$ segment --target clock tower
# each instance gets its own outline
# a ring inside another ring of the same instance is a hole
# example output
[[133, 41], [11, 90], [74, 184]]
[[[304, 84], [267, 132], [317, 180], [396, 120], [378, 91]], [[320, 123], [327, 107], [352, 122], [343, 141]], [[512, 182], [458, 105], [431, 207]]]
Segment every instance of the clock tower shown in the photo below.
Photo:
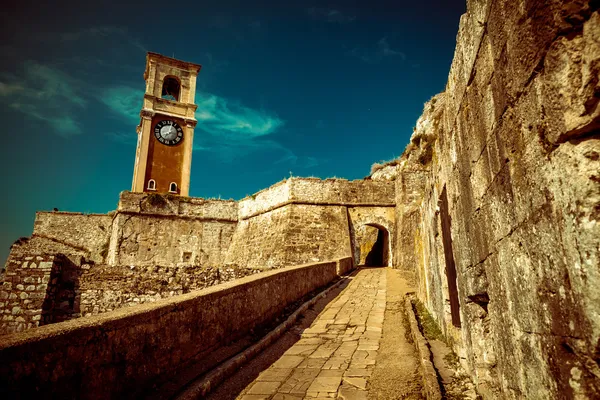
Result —
[[141, 120], [137, 128], [138, 137], [132, 187], [132, 192], [145, 192], [172, 193], [188, 197], [189, 191], [194, 129], [196, 125], [195, 112], [197, 107], [194, 103], [195, 99], [196, 79], [201, 67], [197, 64], [182, 61], [155, 53], [147, 52], [144, 76], [146, 86], [142, 109], [140, 113]]

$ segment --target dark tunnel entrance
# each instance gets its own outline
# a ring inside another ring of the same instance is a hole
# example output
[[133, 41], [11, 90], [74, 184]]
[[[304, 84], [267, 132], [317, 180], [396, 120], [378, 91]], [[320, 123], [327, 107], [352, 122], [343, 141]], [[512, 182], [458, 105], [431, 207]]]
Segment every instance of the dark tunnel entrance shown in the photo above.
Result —
[[389, 256], [389, 235], [386, 229], [382, 227], [373, 225], [365, 225], [356, 230], [356, 242], [357, 248], [355, 252], [356, 261], [358, 265], [371, 266], [371, 267], [388, 266]]
[[367, 255], [365, 259], [365, 266], [387, 266], [387, 252], [388, 238], [387, 232], [378, 228], [377, 239], [373, 246]]

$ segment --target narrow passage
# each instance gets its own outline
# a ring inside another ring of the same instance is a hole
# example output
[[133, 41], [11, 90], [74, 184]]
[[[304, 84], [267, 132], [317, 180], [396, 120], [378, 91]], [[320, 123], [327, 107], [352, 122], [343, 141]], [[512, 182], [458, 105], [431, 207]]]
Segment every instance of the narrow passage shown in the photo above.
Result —
[[[334, 298], [324, 299], [324, 303], [315, 305], [316, 311], [311, 311], [266, 351], [250, 362], [216, 389], [209, 398], [214, 400], [233, 399], [249, 400], [268, 399], [338, 398], [345, 399], [390, 398], [420, 399], [420, 381], [411, 344], [407, 342], [398, 315], [389, 330], [391, 340], [385, 341], [388, 355], [380, 354], [386, 309], [387, 274], [399, 272], [385, 268], [369, 268], [359, 270], [345, 289]], [[398, 387], [404, 394], [396, 393], [394, 381], [400, 378], [413, 384]], [[389, 367], [402, 367], [405, 371], [389, 371]], [[390, 360], [390, 356], [403, 358], [400, 363]], [[382, 360], [382, 368], [377, 367], [378, 360]], [[394, 283], [398, 282], [397, 275], [393, 275]], [[394, 291], [397, 298], [399, 289]], [[399, 328], [401, 332], [393, 332]], [[399, 397], [389, 397], [395, 394]]]

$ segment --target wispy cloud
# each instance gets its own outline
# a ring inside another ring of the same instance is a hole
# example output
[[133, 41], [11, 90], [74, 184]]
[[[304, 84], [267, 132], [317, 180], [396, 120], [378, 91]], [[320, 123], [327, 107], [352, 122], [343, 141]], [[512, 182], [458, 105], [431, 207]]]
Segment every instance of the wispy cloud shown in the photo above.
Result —
[[332, 23], [340, 23], [338, 24], [350, 23], [356, 20], [356, 16], [347, 15], [336, 9], [325, 8], [311, 7], [306, 10], [308, 15], [314, 19], [323, 20]]
[[388, 41], [387, 37], [383, 37], [383, 38], [379, 40], [377, 45], [380, 52], [384, 57], [391, 56], [398, 56], [404, 60], [406, 56], [403, 52], [392, 49]]
[[[6, 75], [2, 78], [9, 80], [12, 78], [18, 82], [22, 82], [21, 90], [21, 94], [32, 99], [38, 99], [41, 101], [48, 101], [60, 99], [72, 105], [85, 106], [87, 102], [77, 91], [76, 87], [78, 84], [75, 79], [64, 73], [58, 69], [33, 62], [27, 62], [23, 71], [23, 76], [19, 77]], [[16, 89], [20, 84], [15, 84], [7, 83], [12, 89]]]
[[383, 37], [373, 46], [368, 48], [358, 47], [353, 48], [349, 53], [351, 55], [358, 58], [367, 63], [373, 64], [378, 63], [389, 57], [396, 57], [403, 61], [407, 60], [406, 54], [398, 50], [392, 48], [387, 38], [388, 37]]
[[40, 119], [49, 123], [52, 128], [55, 132], [60, 132], [61, 136], [65, 136], [67, 137], [73, 135], [81, 134], [82, 132], [81, 124], [75, 120], [72, 116], [64, 115], [65, 116], [54, 117], [50, 117], [40, 116]]
[[[25, 61], [21, 70], [13, 74], [0, 73], [0, 101], [7, 107], [47, 124], [50, 131], [60, 136], [67, 137], [83, 133], [80, 114], [102, 89], [89, 74], [90, 68], [110, 68], [122, 70], [125, 66], [111, 60], [132, 51], [146, 52], [145, 46], [124, 28], [113, 26], [97, 26], [69, 32], [34, 34], [29, 38], [35, 44], [70, 47], [79, 45], [77, 55], [72, 59], [66, 60], [57, 58], [58, 62], [50, 66], [34, 61]], [[75, 74], [65, 73], [60, 64], [68, 62]], [[137, 101], [135, 114], [139, 113], [141, 97], [137, 97]], [[108, 47], [112, 51], [110, 55], [101, 56]], [[123, 108], [124, 104], [106, 104], [115, 108], [119, 107]], [[131, 113], [134, 106], [121, 111]], [[8, 47], [5, 54], [16, 50]], [[72, 66], [75, 64], [84, 65], [79, 69]], [[113, 100], [120, 96], [111, 96]]]
[[306, 168], [311, 168], [319, 165], [320, 164], [318, 159], [314, 157], [310, 156], [298, 156], [290, 150], [286, 149], [286, 153], [283, 157], [273, 163], [276, 164], [280, 164], [285, 163], [295, 167]]
[[51, 130], [59, 136], [66, 137], [82, 133], [82, 129], [73, 114], [86, 106], [88, 102], [79, 92], [79, 82], [58, 69], [32, 62], [26, 62], [20, 75], [0, 74], [0, 100], [13, 110], [23, 113], [33, 118], [47, 123]]
[[230, 101], [222, 97], [207, 93], [197, 93], [196, 102], [198, 109], [196, 113], [196, 117], [202, 130], [230, 141], [246, 141], [250, 139], [271, 134], [281, 127], [285, 123], [274, 114], [263, 110], [258, 110], [244, 106], [237, 102]]
[[80, 123], [72, 116], [67, 114], [54, 116], [50, 113], [40, 112], [40, 107], [34, 104], [12, 103], [9, 107], [14, 110], [24, 113], [30, 118], [34, 118], [47, 124], [53, 132], [62, 137], [68, 137], [82, 133], [82, 128]]
[[14, 95], [22, 92], [26, 89], [25, 88], [19, 84], [15, 84], [0, 82], [0, 96], [5, 96]]
[[196, 97], [197, 110], [196, 115], [198, 122], [196, 130], [200, 130], [204, 134], [195, 136], [194, 150], [201, 151], [210, 151], [217, 155], [222, 161], [231, 162], [242, 156], [254, 153], [262, 153], [275, 154], [282, 153], [287, 154], [291, 152], [270, 137], [284, 126], [285, 122], [273, 112], [263, 109], [257, 109], [246, 106], [239, 102], [205, 92], [197, 92]]
[[107, 106], [115, 114], [127, 120], [135, 123], [139, 122], [139, 115], [142, 103], [144, 92], [142, 89], [138, 89], [128, 86], [120, 85], [105, 88], [99, 92], [98, 100]]

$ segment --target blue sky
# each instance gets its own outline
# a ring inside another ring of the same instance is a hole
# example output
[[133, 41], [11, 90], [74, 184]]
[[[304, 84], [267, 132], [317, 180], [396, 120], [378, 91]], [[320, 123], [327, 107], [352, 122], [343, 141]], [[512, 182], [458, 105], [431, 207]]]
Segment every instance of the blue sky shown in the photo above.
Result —
[[459, 18], [466, 8], [463, 0], [399, 1], [209, 1], [177, 2], [175, 9], [165, 2], [114, 3], [108, 2], [15, 2], [0, 15], [0, 51], [4, 56], [0, 71], [0, 112], [5, 128], [5, 140], [0, 149], [0, 165], [5, 188], [1, 197], [0, 262], [6, 258], [10, 244], [21, 236], [30, 236], [36, 210], [59, 210], [103, 213], [115, 209], [120, 191], [130, 189], [135, 151], [136, 133], [144, 85], [145, 52], [152, 51], [202, 65], [195, 99], [198, 106], [190, 194], [197, 197], [242, 198], [291, 175], [356, 179], [366, 177], [373, 162], [395, 158], [402, 153], [425, 101], [444, 89], [453, 53]]

